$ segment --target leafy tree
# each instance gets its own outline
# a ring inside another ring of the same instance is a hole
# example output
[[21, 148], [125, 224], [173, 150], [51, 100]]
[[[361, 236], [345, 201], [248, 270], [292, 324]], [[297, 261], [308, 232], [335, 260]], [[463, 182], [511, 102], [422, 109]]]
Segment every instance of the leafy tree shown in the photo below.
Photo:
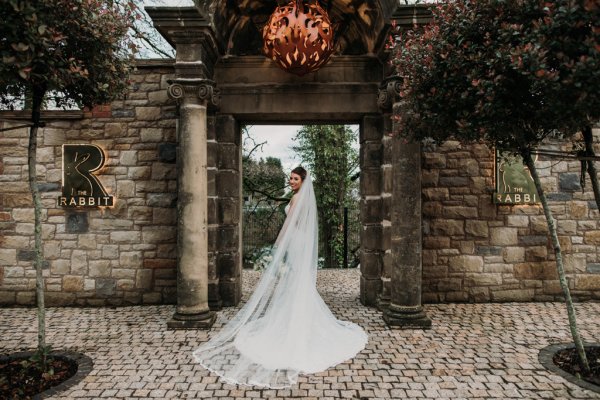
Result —
[[242, 167], [243, 171], [242, 182], [244, 199], [248, 199], [244, 208], [243, 218], [244, 242], [243, 255], [244, 265], [252, 265], [256, 268], [262, 264], [263, 258], [274, 241], [285, 217], [283, 207], [289, 200], [290, 196], [285, 193], [287, 179], [280, 159], [273, 157], [256, 159], [254, 152], [263, 146], [265, 142], [257, 143], [248, 131], [248, 127], [243, 126]]
[[320, 239], [323, 244], [325, 265], [329, 267], [336, 267], [342, 264], [343, 258], [343, 207], [348, 204], [348, 195], [351, 185], [351, 178], [358, 166], [358, 155], [352, 144], [355, 139], [356, 135], [348, 126], [338, 125], [311, 125], [302, 127], [294, 139], [298, 144], [293, 147], [307, 166], [315, 182], [315, 194], [318, 206]]
[[[541, 50], [534, 52], [535, 58], [527, 54], [520, 55], [526, 68], [528, 64], [530, 69], [547, 86], [544, 92], [547, 98], [558, 97], [559, 101], [555, 106], [566, 107], [558, 111], [567, 114], [562, 117], [571, 120], [575, 129], [581, 130], [583, 139], [583, 150], [577, 153], [582, 161], [582, 186], [585, 186], [585, 172], [588, 172], [596, 202], [600, 209], [600, 190], [594, 163], [595, 155], [593, 148], [592, 123], [599, 118], [600, 98], [597, 94], [600, 89], [600, 63], [599, 59], [600, 23], [598, 19], [600, 5], [597, 1], [582, 0], [578, 1], [541, 2], [539, 8], [545, 8], [546, 12], [543, 20], [528, 34], [530, 42], [539, 44]], [[548, 108], [555, 104], [547, 104]]]
[[[95, 0], [46, 0], [41, 2], [29, 0], [12, 1], [2, 0], [0, 4], [0, 15], [4, 16], [0, 29], [0, 101], [11, 106], [16, 99], [29, 98], [31, 106], [31, 126], [29, 132], [28, 161], [28, 177], [34, 205], [36, 289], [38, 312], [38, 353], [45, 355], [45, 332], [44, 287], [42, 271], [41, 201], [36, 180], [36, 155], [38, 128], [43, 125], [40, 108], [50, 93], [59, 106], [72, 103], [81, 106], [89, 106], [107, 103], [126, 91], [128, 84], [127, 79], [132, 59], [132, 44], [127, 34], [134, 20], [134, 7], [132, 3], [117, 4]], [[44, 369], [47, 362], [43, 356], [41, 365]]]
[[245, 195], [251, 195], [256, 204], [265, 201], [270, 203], [277, 202], [281, 202], [285, 193], [286, 181], [286, 176], [281, 163], [280, 159], [273, 157], [268, 157], [257, 160], [249, 157], [243, 160], [244, 174], [244, 189]]
[[531, 173], [540, 197], [552, 240], [560, 283], [566, 300], [571, 332], [585, 372], [590, 371], [576, 323], [575, 311], [565, 275], [561, 250], [554, 220], [531, 155], [544, 139], [557, 137], [568, 138], [600, 118], [600, 67], [599, 62], [600, 8], [595, 0], [579, 0], [546, 2], [535, 0], [459, 0], [433, 6], [433, 22], [422, 31], [405, 32], [397, 42], [394, 61], [403, 81], [401, 109], [397, 110], [395, 125], [400, 135], [415, 140], [430, 138], [440, 142], [452, 137], [463, 142], [482, 142], [520, 154]]

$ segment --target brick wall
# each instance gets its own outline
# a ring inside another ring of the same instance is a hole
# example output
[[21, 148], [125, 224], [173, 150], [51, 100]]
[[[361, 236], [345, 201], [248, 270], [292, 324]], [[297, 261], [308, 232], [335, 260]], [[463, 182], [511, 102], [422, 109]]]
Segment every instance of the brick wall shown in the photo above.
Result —
[[[554, 252], [549, 237], [545, 218], [541, 206], [529, 205], [508, 206], [492, 204], [492, 194], [494, 187], [494, 154], [484, 145], [462, 146], [456, 142], [447, 142], [434, 150], [425, 152], [423, 159], [423, 212], [424, 216], [423, 265], [423, 301], [428, 302], [472, 301], [477, 302], [497, 301], [558, 300], [562, 295], [557, 276]], [[550, 201], [550, 206], [557, 224], [567, 274], [572, 295], [579, 299], [600, 298], [600, 218], [588, 177], [586, 190], [582, 193], [579, 183], [580, 162], [552, 161], [536, 161], [544, 189]], [[567, 150], [572, 145], [552, 143], [543, 147]], [[595, 142], [599, 142], [600, 130], [595, 130]]]
[[[112, 305], [174, 302], [176, 279], [176, 223], [175, 105], [167, 96], [167, 82], [173, 71], [169, 64], [141, 63], [131, 78], [131, 89], [126, 99], [86, 112], [56, 112], [47, 114], [48, 122], [45, 128], [40, 129], [37, 162], [37, 175], [43, 199], [43, 237], [45, 261], [46, 299], [48, 305]], [[33, 210], [27, 182], [27, 128], [2, 132], [0, 138], [0, 179], [2, 186], [0, 201], [0, 304], [30, 304], [34, 302], [35, 272], [32, 266], [33, 249]], [[96, 144], [103, 148], [108, 158], [104, 167], [98, 175], [102, 184], [115, 198], [114, 208], [70, 211], [57, 206], [57, 198], [61, 193], [62, 145], [71, 143]], [[22, 125], [24, 121], [0, 122], [1, 128]]]

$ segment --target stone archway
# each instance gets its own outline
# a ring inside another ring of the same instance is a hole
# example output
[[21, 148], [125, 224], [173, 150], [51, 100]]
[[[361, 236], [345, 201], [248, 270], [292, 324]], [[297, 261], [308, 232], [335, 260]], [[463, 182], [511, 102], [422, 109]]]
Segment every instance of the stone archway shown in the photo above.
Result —
[[[380, 307], [389, 326], [428, 327], [430, 322], [421, 310], [421, 247], [420, 150], [418, 145], [405, 145], [389, 137], [392, 106], [397, 106], [397, 79], [388, 78], [382, 42], [396, 1], [374, 1], [364, 2], [372, 7], [372, 23], [379, 29], [365, 31], [364, 22], [341, 16], [347, 27], [344, 33], [345, 50], [319, 71], [301, 78], [285, 73], [261, 55], [244, 55], [243, 40], [236, 46], [236, 31], [243, 23], [230, 25], [230, 18], [218, 26], [219, 19], [240, 11], [240, 6], [230, 10], [225, 2], [216, 1], [216, 8], [147, 8], [155, 25], [164, 37], [176, 47], [175, 79], [170, 84], [169, 93], [179, 104], [178, 140], [179, 144], [178, 301], [177, 312], [169, 323], [172, 328], [209, 328], [214, 320], [214, 310], [237, 304], [241, 297], [241, 122], [360, 123], [361, 214], [361, 271], [360, 298], [363, 305]], [[244, 15], [238, 15], [239, 21], [248, 20]], [[343, 54], [357, 51], [362, 54]]]
[[[216, 264], [210, 283], [211, 304], [235, 305], [239, 301], [241, 261], [240, 242], [241, 189], [240, 141], [240, 123], [270, 123], [274, 122], [331, 123], [343, 121], [360, 124], [361, 170], [366, 179], [361, 179], [363, 226], [361, 268], [361, 300], [364, 305], [376, 306], [382, 288], [383, 256], [383, 215], [381, 195], [383, 152], [382, 138], [384, 133], [383, 117], [377, 104], [378, 83], [381, 79], [381, 63], [373, 57], [339, 57], [327, 67], [315, 74], [309, 83], [306, 79], [290, 77], [263, 57], [257, 56], [228, 58], [215, 66], [215, 81], [219, 83], [221, 98], [219, 110], [214, 116], [214, 138], [217, 148], [214, 168], [216, 175], [217, 219], [214, 245], [217, 253]], [[223, 251], [229, 255], [224, 258]]]

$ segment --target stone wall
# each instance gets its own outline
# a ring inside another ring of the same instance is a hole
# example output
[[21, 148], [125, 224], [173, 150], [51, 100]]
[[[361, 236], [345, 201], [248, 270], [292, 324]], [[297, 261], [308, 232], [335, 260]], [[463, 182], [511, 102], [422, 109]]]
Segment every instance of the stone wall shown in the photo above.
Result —
[[[548, 301], [562, 299], [562, 293], [557, 276], [554, 252], [549, 237], [545, 218], [541, 206], [529, 205], [493, 205], [492, 196], [494, 189], [494, 153], [482, 145], [465, 147], [455, 142], [448, 142], [432, 151], [425, 151], [423, 155], [422, 183], [423, 187], [423, 302], [488, 301]], [[583, 194], [579, 182], [580, 163], [554, 160], [535, 162], [556, 221], [570, 287], [574, 297], [580, 299], [600, 299], [600, 216], [594, 200], [589, 177]], [[543, 147], [566, 150], [571, 145], [551, 143]], [[595, 130], [595, 143], [599, 142], [600, 130]]]
[[[176, 127], [176, 106], [165, 91], [174, 69], [169, 62], [139, 64], [126, 99], [89, 111], [48, 112], [44, 115], [48, 125], [40, 130], [37, 173], [43, 200], [43, 229], [47, 304], [52, 305], [112, 305], [170, 303], [176, 302], [176, 206], [177, 202]], [[423, 302], [555, 300], [561, 298], [552, 248], [549, 243], [544, 216], [539, 206], [495, 206], [492, 201], [494, 164], [492, 151], [481, 145], [463, 147], [453, 141], [423, 152]], [[236, 303], [240, 296], [239, 193], [240, 142], [238, 121], [230, 115], [219, 114], [208, 117], [208, 157], [209, 301], [213, 309]], [[35, 272], [33, 268], [33, 210], [27, 182], [27, 129], [0, 132], [0, 304], [34, 304]], [[362, 120], [361, 137], [362, 181], [363, 245], [361, 286], [372, 288], [364, 304], [387, 306], [390, 297], [391, 257], [392, 155], [389, 116], [367, 115]], [[541, 161], [537, 163], [555, 215], [573, 293], [577, 299], [600, 299], [600, 221], [589, 183], [584, 194], [579, 188], [579, 162]], [[115, 207], [103, 209], [71, 210], [58, 207], [57, 198], [61, 193], [62, 144], [97, 144], [108, 154], [105, 166], [98, 176], [103, 185], [115, 198]], [[0, 128], [22, 125], [26, 115], [1, 111]], [[600, 142], [600, 130], [595, 130], [596, 142]]]
[[[40, 129], [37, 174], [43, 201], [43, 237], [45, 261], [46, 299], [48, 305], [109, 305], [167, 303], [175, 302], [176, 278], [176, 128], [175, 104], [167, 96], [167, 82], [173, 71], [171, 64], [146, 62], [138, 64], [138, 69], [131, 77], [131, 90], [124, 99], [88, 112], [75, 111], [46, 113], [47, 127]], [[26, 128], [2, 132], [0, 138], [0, 180], [3, 186], [0, 197], [0, 304], [30, 304], [34, 302], [35, 272], [32, 266], [33, 249], [33, 210], [27, 182], [27, 154], [28, 132]], [[100, 182], [115, 198], [114, 208], [69, 211], [57, 206], [57, 198], [61, 193], [62, 144], [72, 143], [96, 144], [103, 148], [107, 156], [105, 167], [98, 174]], [[20, 120], [0, 123], [2, 128], [24, 124]], [[2, 112], [3, 117], [19, 117], [23, 114]]]

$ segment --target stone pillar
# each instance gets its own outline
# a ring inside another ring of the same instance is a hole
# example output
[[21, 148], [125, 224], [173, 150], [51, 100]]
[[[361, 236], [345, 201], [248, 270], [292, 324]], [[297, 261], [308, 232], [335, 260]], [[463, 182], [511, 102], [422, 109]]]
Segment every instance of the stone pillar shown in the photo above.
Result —
[[[207, 152], [215, 150], [209, 139], [214, 143], [214, 118], [209, 117], [207, 108], [218, 105], [219, 92], [212, 78], [215, 64], [221, 51], [213, 27], [208, 19], [194, 8], [182, 9], [150, 9], [155, 25], [176, 49], [175, 70], [175, 79], [171, 81], [168, 90], [169, 96], [177, 101], [179, 108], [178, 133], [178, 225], [177, 305], [176, 312], [167, 325], [171, 329], [210, 328], [216, 317], [209, 307], [209, 282], [216, 286], [216, 239], [214, 234], [216, 230], [216, 191], [214, 181], [216, 167], [214, 158], [209, 159]], [[220, 299], [211, 292], [210, 305], [214, 308], [220, 307]]]
[[381, 277], [382, 287], [377, 299], [377, 306], [380, 311], [384, 311], [389, 307], [391, 296], [391, 284], [392, 262], [393, 260], [391, 246], [391, 218], [392, 196], [392, 137], [388, 134], [392, 132], [392, 107], [395, 94], [395, 86], [399, 79], [396, 75], [384, 80], [380, 86], [378, 93], [378, 105], [382, 111], [383, 123], [382, 129], [383, 133], [382, 137], [381, 188], [382, 210], [382, 268]]
[[381, 279], [383, 247], [382, 205], [381, 190], [382, 132], [383, 124], [381, 115], [364, 116], [361, 126], [360, 135], [360, 167], [361, 173], [360, 182], [361, 204], [361, 242], [360, 265], [361, 270], [360, 289], [360, 299], [362, 304], [368, 306], [377, 306], [377, 297], [381, 291], [382, 283]]
[[[391, 238], [392, 255], [390, 304], [384, 313], [384, 320], [390, 327], [409, 328], [431, 328], [431, 321], [424, 313], [421, 301], [422, 277], [422, 222], [421, 199], [421, 149], [419, 143], [406, 143], [402, 138], [395, 136], [392, 140], [392, 181], [393, 185], [392, 194], [391, 225], [392, 229]], [[394, 99], [394, 114], [398, 114], [401, 106], [396, 93]], [[396, 81], [394, 92], [398, 93], [399, 81]]]
[[207, 119], [208, 126], [207, 143], [207, 170], [208, 192], [208, 302], [210, 310], [216, 311], [222, 309], [222, 301], [219, 292], [219, 276], [217, 264], [218, 250], [218, 239], [219, 229], [217, 184], [216, 184], [218, 168], [217, 164], [218, 160], [218, 143], [216, 137], [216, 117], [210, 114]]
[[210, 328], [214, 322], [215, 316], [208, 306], [208, 190], [207, 167], [207, 106], [209, 102], [218, 103], [218, 93], [214, 88], [214, 82], [200, 78], [179, 78], [171, 82], [168, 91], [170, 96], [179, 102], [178, 138], [178, 234], [177, 303], [176, 313], [167, 324], [170, 329]]
[[217, 163], [218, 167], [217, 178], [218, 210], [218, 246], [217, 267], [219, 279], [219, 293], [224, 306], [235, 306], [240, 302], [242, 291], [241, 275], [242, 271], [242, 251], [241, 247], [242, 231], [242, 194], [241, 131], [239, 125], [232, 115], [218, 115], [216, 121], [216, 134], [218, 145], [218, 152]]

